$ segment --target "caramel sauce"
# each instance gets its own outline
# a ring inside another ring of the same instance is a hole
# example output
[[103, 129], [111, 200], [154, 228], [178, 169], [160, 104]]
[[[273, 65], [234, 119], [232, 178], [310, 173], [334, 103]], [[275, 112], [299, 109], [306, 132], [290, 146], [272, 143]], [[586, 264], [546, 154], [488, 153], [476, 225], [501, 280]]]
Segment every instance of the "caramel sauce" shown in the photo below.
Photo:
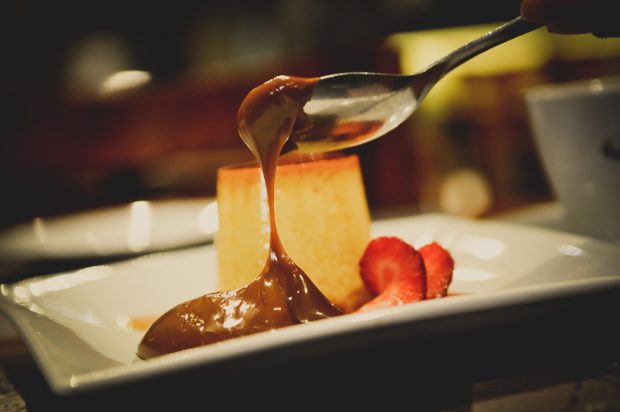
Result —
[[141, 331], [145, 331], [153, 324], [157, 317], [153, 316], [136, 316], [130, 318], [127, 327], [134, 330]]
[[161, 316], [150, 326], [138, 347], [138, 357], [148, 358], [241, 336], [340, 315], [342, 311], [328, 300], [286, 253], [279, 238], [275, 222], [274, 199], [274, 185], [276, 169], [281, 151], [291, 132], [303, 106], [310, 97], [314, 85], [319, 79], [279, 76], [253, 89], [242, 102], [238, 114], [239, 133], [260, 164], [267, 191], [270, 227], [270, 248], [265, 266], [255, 280], [236, 290], [212, 293], [177, 305]]

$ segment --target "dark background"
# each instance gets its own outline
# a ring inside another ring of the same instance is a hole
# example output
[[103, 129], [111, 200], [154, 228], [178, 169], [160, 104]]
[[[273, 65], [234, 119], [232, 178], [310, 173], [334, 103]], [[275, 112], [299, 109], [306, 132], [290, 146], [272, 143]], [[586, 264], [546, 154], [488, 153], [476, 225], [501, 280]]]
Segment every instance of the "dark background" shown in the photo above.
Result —
[[[262, 0], [193, 1], [171, 3], [97, 1], [85, 2], [57, 2], [5, 1], [0, 7], [1, 44], [3, 52], [1, 88], [18, 93], [62, 93], [62, 79], [71, 50], [84, 38], [100, 33], [113, 34], [125, 41], [136, 67], [154, 72], [161, 81], [173, 81], [192, 65], [189, 48], [196, 31], [213, 26], [211, 33], [218, 33], [215, 41], [228, 50], [226, 57], [255, 52], [262, 47], [281, 48], [283, 52], [297, 57], [311, 55], [339, 60], [338, 64], [355, 69], [363, 62], [372, 67], [372, 51], [389, 34], [394, 32], [507, 20], [519, 14], [519, 1], [393, 0], [386, 1], [352, 0]], [[278, 45], [261, 42], [266, 30], [270, 31], [269, 39]], [[232, 43], [244, 43], [244, 47], [234, 47]], [[353, 58], [348, 65], [345, 57]]]
[[[265, 1], [234, 0], [230, 1], [140, 2], [58, 2], [2, 1], [0, 9], [0, 228], [37, 216], [48, 215], [148, 198], [214, 195], [217, 167], [251, 159], [236, 132], [235, 115], [240, 102], [252, 87], [279, 74], [315, 76], [342, 71], [401, 71], [397, 53], [384, 47], [386, 37], [395, 32], [425, 30], [503, 21], [519, 15], [519, 1], [396, 0], [382, 1], [277, 0]], [[473, 96], [486, 89], [487, 97], [450, 113], [438, 123], [415, 120], [393, 132], [391, 136], [353, 150], [361, 157], [369, 204], [372, 211], [396, 209], [410, 211], [434, 209], [435, 183], [448, 168], [471, 165], [484, 174], [493, 191], [493, 201], [485, 214], [535, 200], [546, 200], [552, 197], [531, 141], [519, 94], [524, 87], [542, 81], [565, 80], [618, 72], [618, 58], [564, 64], [553, 60], [537, 71], [465, 80]], [[96, 91], [103, 74], [126, 69], [148, 71], [153, 79], [145, 88], [103, 98]]]

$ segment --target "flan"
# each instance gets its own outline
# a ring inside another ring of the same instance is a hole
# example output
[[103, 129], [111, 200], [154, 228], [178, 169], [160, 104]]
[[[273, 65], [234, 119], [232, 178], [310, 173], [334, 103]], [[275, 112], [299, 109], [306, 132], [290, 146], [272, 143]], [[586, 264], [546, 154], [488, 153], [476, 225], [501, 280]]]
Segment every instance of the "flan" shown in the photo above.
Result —
[[[282, 161], [277, 169], [275, 181], [275, 213], [277, 230], [286, 252], [330, 301], [346, 312], [351, 312], [369, 300], [370, 296], [362, 282], [359, 273], [359, 260], [370, 238], [370, 219], [359, 160], [356, 155], [338, 155], [320, 158], [299, 157]], [[265, 186], [258, 164], [221, 167], [217, 174], [217, 195], [219, 229], [215, 239], [219, 286], [219, 290], [230, 290], [238, 288], [254, 280], [261, 271], [267, 260], [270, 228]]]

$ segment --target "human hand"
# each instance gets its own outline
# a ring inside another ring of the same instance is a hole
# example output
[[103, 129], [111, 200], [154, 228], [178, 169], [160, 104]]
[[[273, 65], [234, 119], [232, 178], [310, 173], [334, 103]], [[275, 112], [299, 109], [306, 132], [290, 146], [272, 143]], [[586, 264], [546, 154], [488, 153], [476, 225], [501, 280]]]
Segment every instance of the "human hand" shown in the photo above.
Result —
[[598, 37], [620, 36], [620, 22], [617, 14], [614, 10], [617, 2], [613, 0], [521, 0], [521, 14], [524, 20], [543, 24], [547, 26], [549, 32], [555, 33], [568, 34], [591, 33]]

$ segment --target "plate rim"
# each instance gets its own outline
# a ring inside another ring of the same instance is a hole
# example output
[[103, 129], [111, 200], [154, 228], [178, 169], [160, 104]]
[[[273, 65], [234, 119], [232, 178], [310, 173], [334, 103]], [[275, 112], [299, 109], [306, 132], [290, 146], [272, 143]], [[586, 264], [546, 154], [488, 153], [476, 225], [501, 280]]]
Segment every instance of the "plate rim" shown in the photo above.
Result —
[[[200, 347], [144, 361], [138, 361], [74, 375], [67, 379], [54, 373], [54, 365], [44, 356], [45, 348], [43, 343], [31, 335], [37, 332], [23, 325], [27, 317], [34, 314], [8, 297], [4, 291], [23, 282], [34, 281], [61, 275], [67, 272], [37, 276], [37, 277], [9, 284], [1, 284], [0, 305], [7, 319], [13, 324], [35, 360], [53, 392], [64, 395], [86, 391], [183, 370], [189, 367], [207, 367], [217, 361], [224, 361], [252, 350], [264, 350], [282, 347], [311, 339], [317, 340], [353, 332], [364, 332], [374, 329], [378, 324], [393, 326], [404, 323], [437, 319], [452, 315], [466, 314], [476, 311], [512, 305], [540, 302], [553, 298], [570, 297], [620, 286], [620, 275], [579, 279], [516, 287], [489, 292], [455, 296], [437, 301], [424, 301], [426, 311], [420, 311], [416, 305], [407, 305], [329, 319], [304, 325], [295, 325], [269, 333], [262, 333], [243, 337], [228, 341], [223, 345]], [[614, 245], [603, 241], [576, 234], [543, 228], [519, 225], [504, 221], [490, 219], [480, 220], [464, 218], [441, 214], [424, 214], [381, 219], [373, 222], [373, 229], [380, 223], [416, 219], [454, 221], [476, 224], [497, 225], [530, 233], [541, 231], [554, 233], [559, 237], [591, 242], [612, 249]]]
[[[9, 245], [9, 250], [0, 250], [0, 260], [13, 260], [17, 262], [40, 259], [45, 260], [97, 259], [115, 256], [129, 258], [148, 253], [156, 252], [173, 248], [169, 245], [165, 249], [152, 243], [140, 250], [132, 250], [128, 248], [123, 252], [105, 253], [107, 252], [98, 253], [92, 248], [88, 250], [84, 249], [71, 252], [53, 253], [45, 251], [46, 247], [41, 244], [33, 244], [29, 247], [13, 246], [9, 244], [17, 238], [22, 237], [34, 231], [33, 226], [39, 221], [50, 226], [76, 221], [87, 218], [91, 216], [96, 217], [102, 214], [127, 214], [133, 203], [146, 202], [156, 209], [165, 209], [175, 204], [187, 206], [204, 202], [206, 206], [210, 204], [216, 204], [216, 196], [210, 195], [208, 196], [178, 197], [155, 199], [137, 199], [133, 201], [105, 206], [101, 206], [47, 216], [35, 216], [25, 221], [0, 229], [0, 245], [5, 246]], [[191, 239], [180, 244], [176, 247], [184, 247], [213, 241], [214, 233], [201, 232], [200, 238], [194, 234]]]

